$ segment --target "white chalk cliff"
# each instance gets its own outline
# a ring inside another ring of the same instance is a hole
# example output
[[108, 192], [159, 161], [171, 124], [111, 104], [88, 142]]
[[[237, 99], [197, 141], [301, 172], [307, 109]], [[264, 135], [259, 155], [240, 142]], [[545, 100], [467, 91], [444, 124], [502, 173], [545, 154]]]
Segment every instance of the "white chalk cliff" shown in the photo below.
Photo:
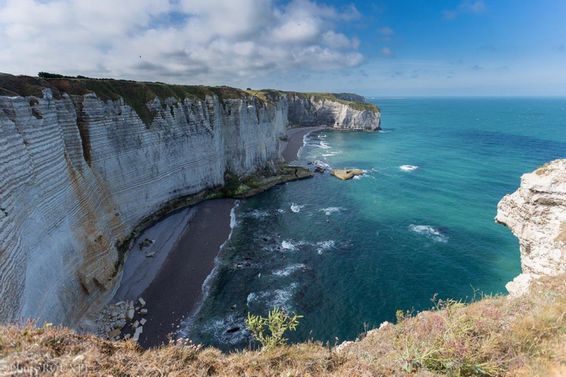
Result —
[[[242, 91], [230, 89], [230, 95], [223, 97], [209, 91], [204, 95], [187, 98], [157, 96], [141, 106], [141, 112], [151, 114], [150, 119], [138, 114], [127, 100], [121, 97], [107, 98], [80, 87], [77, 80], [44, 80], [0, 74], [0, 323], [28, 318], [75, 326], [86, 312], [100, 304], [111, 292], [119, 275], [123, 250], [119, 247], [141, 223], [176, 200], [224, 185], [226, 171], [243, 177], [281, 160], [279, 144], [288, 124], [289, 101], [285, 92], [273, 95], [266, 101]], [[81, 85], [96, 85], [104, 95], [112, 86], [136, 94], [140, 84], [107, 80], [92, 80]], [[363, 117], [371, 129], [379, 125], [379, 112]], [[340, 117], [341, 125], [347, 129], [356, 117]], [[182, 87], [171, 86], [166, 90], [180, 92]]]
[[522, 273], [506, 286], [511, 295], [520, 295], [526, 292], [531, 281], [542, 276], [551, 276], [566, 272], [566, 159], [552, 161], [536, 170], [521, 177], [521, 184], [518, 190], [512, 194], [506, 196], [499, 202], [497, 212], [496, 221], [509, 227], [519, 240], [520, 246]]
[[[331, 96], [327, 96], [316, 94], [288, 93], [289, 105], [289, 111], [288, 116], [290, 125], [302, 125], [317, 126], [324, 125], [338, 129], [346, 130], [373, 131], [380, 129], [380, 113], [374, 105], [363, 102], [355, 102], [355, 105], [351, 105], [347, 100], [356, 99], [360, 97], [349, 94], [335, 94]], [[347, 98], [343, 101], [341, 98]]]

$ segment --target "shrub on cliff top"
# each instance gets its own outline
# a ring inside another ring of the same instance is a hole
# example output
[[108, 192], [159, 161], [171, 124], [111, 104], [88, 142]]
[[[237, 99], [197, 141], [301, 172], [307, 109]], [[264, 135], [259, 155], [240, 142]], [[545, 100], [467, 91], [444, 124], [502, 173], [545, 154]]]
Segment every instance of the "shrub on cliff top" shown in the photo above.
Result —
[[252, 335], [255, 340], [261, 343], [262, 347], [268, 349], [286, 344], [287, 340], [284, 336], [285, 332], [290, 331], [295, 331], [299, 323], [299, 319], [303, 316], [294, 314], [289, 314], [285, 311], [279, 308], [274, 308], [269, 311], [267, 318], [249, 313], [246, 320], [246, 324]]

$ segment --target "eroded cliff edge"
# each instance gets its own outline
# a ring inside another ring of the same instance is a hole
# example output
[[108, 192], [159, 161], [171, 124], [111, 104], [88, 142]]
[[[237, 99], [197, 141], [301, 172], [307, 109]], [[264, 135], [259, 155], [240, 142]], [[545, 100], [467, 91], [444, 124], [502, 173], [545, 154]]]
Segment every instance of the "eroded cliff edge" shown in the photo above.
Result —
[[509, 227], [520, 242], [520, 249], [522, 273], [505, 286], [511, 295], [520, 295], [526, 292], [531, 281], [542, 276], [553, 276], [566, 272], [566, 158], [550, 162], [531, 173], [524, 174], [521, 178], [521, 184], [517, 191], [504, 197], [498, 205], [496, 221]]
[[[0, 322], [29, 318], [74, 326], [91, 306], [97, 305], [115, 284], [122, 258], [120, 247], [138, 225], [176, 200], [193, 197], [204, 198], [209, 190], [223, 186], [227, 174], [244, 177], [262, 169], [271, 168], [281, 160], [279, 145], [288, 125], [289, 104], [294, 101], [283, 91], [253, 92], [224, 87], [183, 86], [113, 80], [71, 79], [44, 79], [0, 74], [0, 298]], [[379, 128], [379, 111], [365, 108], [355, 112], [365, 113], [363, 129]], [[341, 128], [350, 128], [350, 118], [342, 118], [329, 125]], [[334, 107], [338, 108], [356, 106], [350, 101], [340, 99]]]

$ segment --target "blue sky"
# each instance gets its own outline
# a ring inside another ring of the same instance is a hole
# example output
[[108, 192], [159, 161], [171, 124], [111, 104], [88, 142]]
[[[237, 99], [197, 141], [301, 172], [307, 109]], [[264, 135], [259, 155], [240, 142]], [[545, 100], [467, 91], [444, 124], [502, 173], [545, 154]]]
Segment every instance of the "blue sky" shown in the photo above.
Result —
[[[326, 83], [328, 89], [347, 88], [348, 83], [359, 92], [384, 96], [413, 95], [566, 95], [566, 1], [554, 0], [532, 1], [493, 0], [477, 1], [418, 1], [354, 2], [356, 7], [362, 16], [358, 21], [341, 25], [339, 29], [347, 35], [356, 35], [360, 40], [360, 51], [364, 56], [364, 62], [355, 68], [332, 73], [333, 80]], [[332, 6], [345, 7], [350, 6], [350, 1], [332, 1]], [[318, 74], [318, 80], [325, 80]]]
[[566, 1], [560, 0], [385, 0], [381, 1], [305, 0], [103, 0], [0, 0], [0, 71], [17, 74], [35, 74], [39, 71], [191, 84], [206, 84], [311, 91], [351, 91], [372, 96], [503, 95], [566, 95]]

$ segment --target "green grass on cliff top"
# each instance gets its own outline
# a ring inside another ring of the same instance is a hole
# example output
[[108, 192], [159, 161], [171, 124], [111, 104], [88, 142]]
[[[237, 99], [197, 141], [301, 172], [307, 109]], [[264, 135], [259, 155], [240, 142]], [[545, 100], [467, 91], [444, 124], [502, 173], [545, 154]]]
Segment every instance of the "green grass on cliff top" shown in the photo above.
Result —
[[156, 98], [164, 99], [173, 97], [179, 100], [190, 99], [203, 100], [208, 96], [216, 96], [222, 100], [243, 98], [252, 96], [265, 103], [273, 103], [282, 96], [298, 96], [306, 98], [325, 99], [335, 101], [346, 104], [358, 110], [379, 111], [375, 105], [362, 102], [348, 101], [337, 98], [335, 94], [329, 93], [308, 93], [286, 92], [274, 90], [243, 90], [225, 86], [177, 85], [154, 82], [141, 82], [126, 80], [98, 79], [83, 77], [70, 77], [54, 74], [41, 73], [41, 77], [17, 76], [0, 73], [0, 95], [7, 95], [32, 96], [41, 97], [43, 89], [50, 88], [57, 99], [64, 93], [72, 95], [83, 95], [89, 93], [94, 93], [102, 100], [115, 100], [121, 98], [134, 109], [147, 126], [151, 123], [155, 115], [147, 108], [147, 103]]
[[349, 106], [357, 110], [362, 111], [368, 110], [374, 112], [380, 112], [379, 108], [375, 104], [359, 101], [354, 101], [338, 98], [338, 94], [334, 93], [320, 92], [302, 92], [282, 91], [271, 89], [252, 90], [248, 88], [247, 92], [265, 101], [270, 101], [274, 97], [278, 95], [295, 96], [307, 99], [312, 99], [320, 101], [327, 100], [338, 102]]

